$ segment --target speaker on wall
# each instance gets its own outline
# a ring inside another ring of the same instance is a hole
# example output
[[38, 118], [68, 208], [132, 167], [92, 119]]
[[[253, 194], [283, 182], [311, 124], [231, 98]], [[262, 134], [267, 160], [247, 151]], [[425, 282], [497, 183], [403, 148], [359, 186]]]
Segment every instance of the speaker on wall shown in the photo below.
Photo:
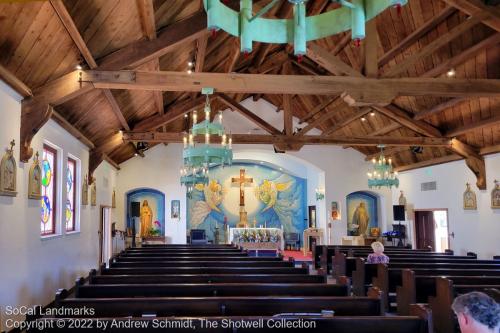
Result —
[[393, 208], [393, 215], [394, 221], [405, 221], [405, 206], [403, 205], [394, 205]]
[[131, 216], [134, 217], [140, 217], [140, 202], [131, 202]]

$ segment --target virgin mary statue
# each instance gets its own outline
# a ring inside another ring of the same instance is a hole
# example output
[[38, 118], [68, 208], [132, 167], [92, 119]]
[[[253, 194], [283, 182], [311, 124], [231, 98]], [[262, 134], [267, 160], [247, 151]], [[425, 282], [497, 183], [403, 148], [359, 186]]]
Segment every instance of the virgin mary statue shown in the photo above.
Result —
[[153, 214], [152, 210], [148, 204], [148, 200], [144, 200], [141, 209], [141, 214], [140, 218], [141, 226], [140, 236], [145, 237], [149, 236], [149, 234], [152, 228], [152, 224]]

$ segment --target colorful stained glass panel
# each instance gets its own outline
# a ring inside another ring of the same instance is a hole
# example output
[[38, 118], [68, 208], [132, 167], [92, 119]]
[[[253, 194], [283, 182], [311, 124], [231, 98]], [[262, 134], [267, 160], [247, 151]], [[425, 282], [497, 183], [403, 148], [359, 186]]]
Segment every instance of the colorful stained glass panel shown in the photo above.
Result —
[[57, 151], [49, 146], [44, 144], [42, 167], [42, 186], [41, 213], [41, 234], [44, 235], [55, 234], [55, 211], [56, 189], [55, 174], [57, 158]]

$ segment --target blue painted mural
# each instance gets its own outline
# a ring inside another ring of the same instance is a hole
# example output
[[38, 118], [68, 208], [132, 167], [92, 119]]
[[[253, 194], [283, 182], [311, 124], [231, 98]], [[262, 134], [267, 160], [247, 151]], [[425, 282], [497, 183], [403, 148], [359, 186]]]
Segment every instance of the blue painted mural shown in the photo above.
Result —
[[245, 169], [245, 178], [252, 178], [252, 182], [245, 186], [245, 209], [248, 214], [248, 222], [249, 226], [283, 227], [284, 232], [296, 232], [301, 235], [306, 226], [304, 221], [307, 217], [307, 180], [273, 168], [259, 164], [251, 163], [235, 163], [231, 166], [210, 168], [210, 181], [208, 185], [197, 185], [191, 196], [187, 198], [187, 229], [205, 229], [209, 239], [214, 239], [214, 233], [216, 226], [222, 231], [225, 217], [230, 227], [235, 227], [239, 221], [239, 183], [232, 181], [239, 177], [240, 169]]
[[359, 191], [350, 194], [346, 197], [347, 211], [347, 227], [348, 235], [355, 236], [363, 235], [370, 236], [370, 229], [378, 227], [378, 198], [369, 192]]
[[127, 227], [132, 228], [134, 220], [131, 216], [131, 202], [140, 202], [140, 218], [136, 218], [135, 221], [136, 234], [141, 236], [156, 235], [156, 236], [165, 235], [165, 194], [157, 190], [146, 188], [142, 188], [133, 190], [127, 193], [126, 197], [127, 203]]

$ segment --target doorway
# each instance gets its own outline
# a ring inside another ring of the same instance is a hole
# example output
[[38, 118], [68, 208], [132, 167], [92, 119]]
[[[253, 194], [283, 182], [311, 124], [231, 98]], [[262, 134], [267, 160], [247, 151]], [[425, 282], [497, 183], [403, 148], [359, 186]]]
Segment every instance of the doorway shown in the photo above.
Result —
[[431, 247], [434, 252], [443, 252], [447, 249], [449, 249], [448, 216], [448, 209], [433, 209], [431, 210], [415, 210], [415, 217], [416, 243], [417, 249], [424, 249]]
[[107, 206], [101, 206], [100, 222], [99, 229], [99, 265], [103, 263], [107, 264], [112, 255], [112, 242], [111, 219], [111, 207]]

